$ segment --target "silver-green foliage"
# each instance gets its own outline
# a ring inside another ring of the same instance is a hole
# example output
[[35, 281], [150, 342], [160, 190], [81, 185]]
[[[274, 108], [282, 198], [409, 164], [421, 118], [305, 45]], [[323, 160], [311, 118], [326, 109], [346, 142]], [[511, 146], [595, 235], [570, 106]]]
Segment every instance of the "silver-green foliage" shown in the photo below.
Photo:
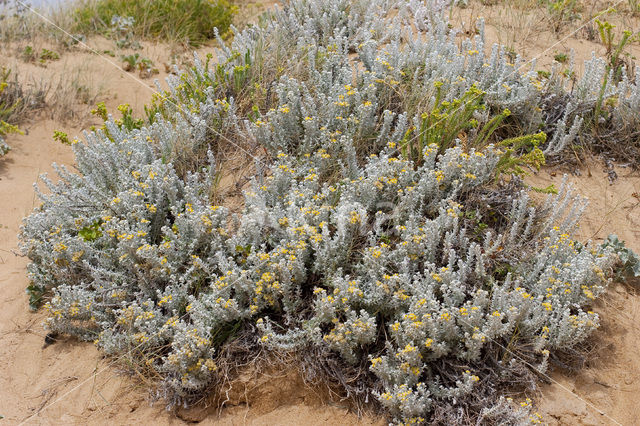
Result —
[[[77, 171], [58, 166], [59, 181], [42, 178], [49, 191], [37, 192], [43, 203], [25, 220], [21, 233], [22, 250], [30, 259], [31, 296], [46, 297], [47, 328], [93, 341], [108, 354], [135, 354], [162, 377], [168, 396], [186, 400], [217, 383], [221, 350], [240, 330], [253, 331], [254, 343], [275, 351], [301, 351], [320, 347], [350, 366], [366, 363], [370, 374], [380, 382], [379, 402], [399, 421], [421, 421], [439, 404], [464, 400], [482, 385], [483, 373], [474, 369], [498, 344], [517, 354], [519, 347], [527, 347], [527, 361], [544, 372], [550, 351], [571, 348], [586, 338], [599, 322], [588, 306], [606, 287], [606, 273], [616, 259], [613, 249], [580, 244], [570, 237], [585, 205], [566, 184], [539, 207], [523, 192], [495, 188], [506, 155], [502, 147], [489, 144], [421, 147], [419, 158], [408, 159], [398, 144], [410, 128], [420, 126], [423, 108], [434, 108], [439, 87], [445, 102], [453, 102], [472, 89], [483, 91], [488, 107], [473, 112], [478, 127], [490, 121], [489, 110], [509, 108], [517, 115], [533, 114], [540, 99], [540, 83], [529, 74], [518, 74], [497, 47], [486, 58], [481, 35], [459, 50], [444, 26], [432, 18], [435, 11], [415, 2], [401, 3], [400, 14], [387, 19], [387, 2], [295, 1], [264, 25], [237, 34], [232, 47], [218, 58], [227, 75], [265, 51], [263, 43], [288, 43], [289, 65], [305, 55], [309, 69], [269, 81], [275, 104], [252, 119], [240, 115], [239, 99], [221, 98], [220, 86], [211, 83], [198, 98], [189, 95], [146, 128], [128, 131], [109, 119], [104, 130], [88, 134], [86, 143], [74, 143]], [[234, 218], [224, 206], [211, 205], [209, 195], [216, 170], [209, 140], [221, 134], [243, 137], [267, 148], [273, 159], [245, 193], [245, 209]], [[176, 165], [185, 148], [207, 152], [207, 159], [184, 177]], [[421, 34], [402, 44], [402, 21], [413, 18]], [[197, 63], [192, 78], [220, 82], [215, 71]], [[171, 80], [169, 92], [177, 99], [187, 92], [178, 80]], [[470, 140], [482, 132], [469, 128]]]
[[[96, 341], [107, 353], [118, 354], [134, 349], [142, 353], [162, 347], [171, 348], [149, 362], [164, 376], [168, 389], [181, 396], [204, 390], [216, 378], [216, 335], [236, 323], [256, 322], [262, 334], [255, 338], [271, 349], [302, 350], [309, 345], [327, 346], [352, 364], [369, 355], [366, 348], [377, 347], [382, 355], [371, 359], [371, 370], [385, 385], [379, 400], [395, 415], [404, 419], [426, 415], [438, 400], [467, 395], [478, 378], [471, 372], [459, 371], [460, 382], [443, 388], [430, 374], [432, 362], [456, 358], [461, 364], [477, 361], [491, 341], [507, 344], [517, 328], [519, 341], [534, 347], [542, 370], [550, 350], [570, 347], [585, 338], [598, 322], [597, 315], [583, 307], [604, 289], [603, 273], [613, 262], [612, 252], [581, 246], [568, 237], [581, 208], [567, 188], [549, 199], [544, 214], [532, 207], [525, 193], [516, 196], [502, 234], [488, 230], [477, 236], [464, 220], [466, 194], [492, 181], [501, 154], [491, 146], [483, 152], [466, 152], [454, 147], [437, 157], [435, 145], [427, 148], [420, 168], [402, 159], [392, 147], [369, 159], [363, 167], [346, 169], [334, 184], [323, 183], [322, 175], [334, 172], [330, 150], [321, 149], [301, 160], [281, 154], [270, 175], [246, 194], [246, 207], [236, 227], [229, 223], [226, 208], [208, 205], [209, 170], [180, 180], [170, 163], [163, 162], [158, 146], [171, 144], [149, 142], [145, 130], [131, 135], [118, 134], [112, 125], [114, 140], [94, 134], [87, 145], [75, 144], [79, 175], [60, 169], [60, 183], [47, 182], [52, 194], [39, 194], [44, 203], [26, 221], [22, 232], [23, 250], [33, 260], [29, 267], [30, 280], [55, 292], [46, 305], [48, 329]], [[508, 265], [508, 272], [496, 278], [496, 265]], [[171, 137], [170, 132], [156, 132], [158, 138]], [[380, 332], [388, 334], [387, 341], [380, 341]]]
[[1, 135], [0, 137], [0, 157], [4, 156], [10, 149], [9, 145], [7, 145], [3, 137]]

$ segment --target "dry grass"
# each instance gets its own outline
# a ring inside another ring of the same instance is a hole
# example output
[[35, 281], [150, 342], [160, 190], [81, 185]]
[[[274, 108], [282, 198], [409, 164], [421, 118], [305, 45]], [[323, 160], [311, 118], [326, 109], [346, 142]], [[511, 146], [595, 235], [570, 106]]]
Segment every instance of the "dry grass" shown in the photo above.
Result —
[[68, 7], [60, 4], [46, 10], [34, 9], [40, 16], [27, 8], [22, 8], [16, 13], [5, 14], [4, 18], [0, 19], [0, 41], [4, 44], [22, 40], [33, 40], [39, 38], [43, 38], [63, 45], [72, 42], [64, 32], [59, 30], [57, 27], [66, 29], [71, 27], [73, 20]]
[[50, 91], [47, 100], [48, 107], [47, 110], [48, 117], [63, 123], [71, 123], [76, 124], [82, 127], [88, 125], [90, 116], [89, 111], [91, 106], [95, 105], [98, 99], [104, 92], [104, 88], [96, 81], [94, 76], [86, 70], [88, 66], [84, 65], [79, 67], [70, 67], [59, 74], [57, 78], [50, 81]]
[[10, 68], [3, 68], [0, 71], [0, 82], [4, 87], [0, 92], [0, 120], [15, 125], [20, 124], [40, 111], [44, 108], [48, 88], [42, 83], [35, 83], [31, 85], [25, 85], [19, 80], [17, 71]]

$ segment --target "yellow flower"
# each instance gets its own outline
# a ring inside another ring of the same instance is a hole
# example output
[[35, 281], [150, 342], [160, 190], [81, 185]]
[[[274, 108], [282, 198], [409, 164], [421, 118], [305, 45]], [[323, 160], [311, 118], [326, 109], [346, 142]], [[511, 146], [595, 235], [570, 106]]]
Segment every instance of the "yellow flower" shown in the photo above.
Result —
[[356, 224], [360, 222], [361, 220], [361, 218], [357, 211], [352, 211], [350, 214], [350, 221], [352, 224]]
[[80, 260], [84, 253], [84, 251], [77, 251], [79, 252], [74, 252], [72, 258], [73, 261], [76, 262]]
[[67, 248], [67, 247], [64, 243], [60, 242], [54, 246], [54, 251], [58, 252], [62, 252], [66, 250]]

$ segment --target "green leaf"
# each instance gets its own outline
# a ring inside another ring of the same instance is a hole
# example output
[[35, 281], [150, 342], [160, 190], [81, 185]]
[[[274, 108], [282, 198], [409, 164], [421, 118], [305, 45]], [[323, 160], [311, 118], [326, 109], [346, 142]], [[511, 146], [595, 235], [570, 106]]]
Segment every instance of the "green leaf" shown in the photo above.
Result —
[[29, 296], [29, 305], [32, 310], [37, 310], [42, 304], [43, 296], [45, 292], [45, 288], [37, 285], [32, 282], [26, 289], [26, 291]]
[[101, 221], [95, 221], [92, 225], [82, 228], [78, 233], [79, 236], [83, 238], [84, 241], [89, 242], [95, 241], [97, 239], [102, 236], [101, 228], [100, 230]]
[[546, 194], [558, 194], [558, 191], [554, 184], [552, 184], [548, 186], [543, 188], [530, 186], [530, 189], [536, 192]]
[[602, 248], [611, 247], [618, 256], [621, 264], [617, 272], [618, 278], [625, 280], [629, 278], [636, 278], [640, 277], [640, 257], [632, 250], [626, 247], [624, 241], [620, 241], [617, 235], [611, 234], [601, 246]]

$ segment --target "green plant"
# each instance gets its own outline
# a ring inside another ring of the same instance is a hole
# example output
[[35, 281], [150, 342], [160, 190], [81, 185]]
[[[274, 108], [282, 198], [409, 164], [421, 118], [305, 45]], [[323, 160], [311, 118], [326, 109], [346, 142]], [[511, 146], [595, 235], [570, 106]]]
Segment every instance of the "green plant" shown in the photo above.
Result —
[[131, 71], [135, 69], [136, 69], [140, 60], [140, 55], [137, 53], [134, 54], [128, 55], [123, 55], [122, 54], [121, 59], [123, 63], [123, 69], [126, 71]]
[[60, 131], [55, 130], [54, 133], [53, 138], [54, 140], [66, 145], [71, 145], [71, 142], [68, 137], [67, 133]]
[[12, 116], [13, 112], [19, 104], [21, 102], [19, 98], [17, 99], [12, 96], [9, 96], [9, 92], [6, 90], [9, 86], [9, 82], [8, 82], [11, 71], [3, 67], [0, 73], [0, 121], [7, 120]]
[[552, 74], [548, 71], [544, 70], [537, 70], [537, 74], [539, 78], [549, 79], [551, 75]]
[[56, 52], [45, 48], [43, 48], [39, 56], [39, 59], [41, 63], [45, 63], [47, 61], [52, 61], [60, 59], [60, 55]]
[[10, 124], [3, 121], [0, 121], [0, 136], [2, 136], [11, 133], [21, 133], [21, 132], [17, 126], [13, 125]]
[[577, 0], [545, 0], [551, 19], [552, 26], [555, 32], [559, 32], [567, 22], [577, 19], [579, 15], [579, 5]]
[[133, 116], [133, 111], [129, 104], [122, 104], [117, 107], [118, 111], [122, 114], [122, 118], [115, 121], [117, 125], [129, 131], [136, 129], [140, 129], [144, 123], [144, 119], [135, 119]]
[[48, 90], [47, 86], [35, 84], [29, 88], [25, 89], [19, 80], [16, 74], [10, 69], [3, 67], [0, 70], [0, 121], [4, 121], [8, 123], [16, 125], [29, 116], [35, 111], [41, 108], [44, 104]]
[[154, 64], [152, 60], [147, 58], [142, 58], [139, 62], [138, 64], [138, 68], [149, 68], [154, 66]]
[[108, 118], [108, 114], [106, 106], [104, 102], [99, 102], [96, 106], [96, 108], [91, 110], [91, 114], [101, 118], [105, 122]]
[[[603, 115], [603, 104], [609, 99], [605, 99], [605, 93], [609, 84], [619, 82], [622, 76], [623, 70], [626, 66], [625, 60], [621, 57], [624, 49], [632, 39], [632, 33], [627, 30], [623, 31], [622, 37], [616, 42], [614, 30], [615, 26], [609, 22], [596, 19], [595, 21], [598, 26], [598, 31], [601, 43], [605, 46], [606, 50], [607, 65], [597, 101], [595, 110], [596, 124], [598, 123], [597, 119]], [[613, 81], [610, 82], [611, 77]]]
[[602, 248], [612, 247], [613, 248], [619, 259], [622, 266], [618, 270], [617, 275], [619, 279], [625, 280], [631, 278], [636, 278], [640, 277], [640, 256], [626, 246], [624, 241], [620, 241], [617, 235], [613, 234], [608, 236], [606, 241], [602, 244]]
[[447, 101], [442, 101], [442, 83], [436, 81], [435, 107], [428, 112], [422, 114], [419, 128], [413, 127], [408, 130], [398, 145], [403, 157], [421, 165], [423, 154], [426, 147], [432, 144], [438, 145], [438, 154], [455, 145], [463, 134], [467, 139], [464, 145], [465, 149], [481, 149], [490, 143], [492, 136], [501, 124], [511, 113], [508, 109], [496, 114], [481, 127], [474, 117], [479, 112], [485, 111], [484, 92], [479, 90], [475, 84], [470, 88], [458, 99]]
[[0, 157], [4, 156], [4, 155], [10, 151], [10, 146], [5, 143], [3, 136], [9, 133], [22, 133], [17, 127], [0, 120]]
[[100, 226], [102, 221], [98, 220], [89, 226], [84, 227], [78, 231], [78, 235], [86, 242], [92, 242], [101, 237], [102, 233]]
[[[121, 119], [116, 119], [112, 122], [119, 128], [128, 130], [126, 131], [131, 131], [135, 129], [140, 129], [144, 124], [144, 120], [139, 118], [138, 119], [134, 118], [132, 109], [129, 104], [122, 104], [117, 107], [117, 109], [121, 114]], [[109, 120], [109, 114], [104, 102], [99, 102], [94, 109], [91, 110], [91, 114], [105, 121]], [[100, 129], [104, 131], [107, 137], [111, 138], [110, 132], [104, 124]], [[91, 130], [95, 130], [94, 126]]]
[[[20, 106], [22, 99], [16, 95], [21, 93], [19, 86], [15, 83], [11, 84], [14, 88], [13, 90], [6, 90], [10, 87], [9, 78], [11, 71], [4, 68], [0, 69], [0, 157], [4, 156], [11, 148], [5, 143], [3, 136], [4, 136], [10, 133], [22, 133], [17, 126], [3, 120], [10, 120], [15, 117], [16, 109]], [[17, 94], [15, 89], [17, 87], [18, 91]]]
[[29, 305], [31, 310], [35, 311], [42, 305], [43, 301], [43, 297], [46, 291], [44, 287], [35, 284], [32, 281], [26, 289], [26, 292], [29, 297]]
[[21, 55], [22, 59], [28, 62], [34, 60], [36, 55], [32, 46], [31, 45], [27, 45], [22, 51], [20, 57]]
[[595, 21], [598, 27], [598, 33], [600, 37], [600, 40], [606, 49], [606, 53], [605, 55], [608, 60], [608, 72], [613, 70], [613, 76], [615, 83], [620, 80], [622, 73], [622, 69], [626, 64], [622, 56], [625, 48], [632, 40], [633, 33], [628, 30], [623, 31], [621, 38], [618, 41], [614, 32], [615, 25], [612, 25], [610, 22], [597, 19]]
[[554, 186], [556, 185], [552, 184], [548, 186], [543, 188], [530, 186], [530, 189], [536, 192], [544, 194], [558, 194], [558, 189]]
[[[517, 176], [524, 176], [526, 173], [525, 168], [531, 168], [537, 171], [545, 164], [545, 158], [544, 154], [540, 148], [546, 141], [546, 134], [541, 131], [539, 134], [527, 135], [506, 139], [498, 143], [498, 147], [502, 147], [506, 150], [502, 155], [496, 167], [498, 173], [497, 178], [502, 174], [513, 174]], [[550, 193], [554, 193], [552, 186], [548, 188]]]
[[567, 62], [569, 58], [567, 54], [563, 53], [559, 53], [555, 55], [554, 56], [554, 60], [560, 63], [565, 63]]
[[155, 74], [159, 74], [159, 70], [154, 66], [154, 62], [147, 58], [142, 58], [137, 65], [138, 70], [141, 78], [148, 78]]
[[[216, 27], [221, 34], [227, 33], [236, 9], [227, 0], [135, 0], [104, 0], [90, 1], [84, 0], [73, 13], [74, 23], [74, 31], [82, 33], [106, 32], [111, 29], [112, 21], [115, 16], [122, 17], [129, 17], [133, 19], [131, 27], [133, 34], [140, 37], [175, 41], [197, 46], [214, 37]], [[122, 37], [118, 40], [128, 40]]]
[[142, 47], [136, 39], [135, 41], [135, 36], [133, 32], [133, 27], [135, 20], [133, 17], [123, 17], [116, 15], [114, 15], [111, 20], [111, 27], [109, 31], [116, 40], [115, 42], [117, 47], [121, 49], [126, 48], [140, 49]]
[[42, 64], [44, 64], [48, 61], [54, 61], [60, 59], [60, 54], [50, 49], [43, 48], [38, 55], [32, 45], [28, 45], [19, 53], [22, 59], [27, 62], [31, 62], [37, 60]]

